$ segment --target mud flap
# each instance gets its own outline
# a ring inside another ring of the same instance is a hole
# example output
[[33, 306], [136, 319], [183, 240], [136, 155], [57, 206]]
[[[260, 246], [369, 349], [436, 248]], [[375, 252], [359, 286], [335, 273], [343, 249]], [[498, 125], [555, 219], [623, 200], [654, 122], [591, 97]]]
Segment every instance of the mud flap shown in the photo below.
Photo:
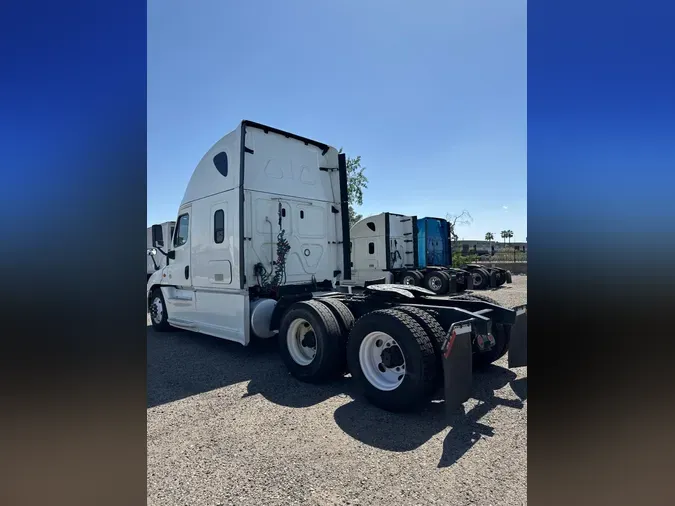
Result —
[[454, 274], [450, 274], [449, 293], [453, 294], [457, 293], [457, 276]]
[[516, 319], [515, 323], [511, 328], [508, 355], [508, 362], [509, 368], [527, 366], [527, 305], [514, 308], [516, 312]]
[[470, 275], [472, 274], [465, 274], [464, 277], [466, 284], [466, 290], [472, 290], [473, 288], [473, 277]]
[[472, 385], [472, 362], [471, 323], [466, 322], [458, 324], [452, 324], [442, 348], [442, 360], [444, 380], [445, 412], [450, 415], [470, 397]]
[[496, 271], [491, 271], [490, 274], [490, 287], [492, 288], [496, 288], [497, 286], [497, 275]]
[[506, 271], [506, 282], [509, 284], [513, 283], [512, 282], [512, 275], [510, 271]]

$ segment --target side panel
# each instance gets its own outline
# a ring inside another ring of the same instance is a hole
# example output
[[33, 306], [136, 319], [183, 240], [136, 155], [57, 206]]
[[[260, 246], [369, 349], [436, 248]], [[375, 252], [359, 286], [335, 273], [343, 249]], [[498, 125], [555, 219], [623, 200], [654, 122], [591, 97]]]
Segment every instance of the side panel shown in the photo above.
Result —
[[394, 270], [403, 269], [412, 269], [415, 265], [414, 231], [413, 227], [414, 223], [413, 217], [389, 213], [389, 233], [390, 269]]
[[284, 282], [288, 284], [307, 283], [314, 279], [318, 282], [328, 279], [332, 281], [334, 272], [341, 269], [342, 262], [341, 247], [338, 242], [341, 237], [340, 215], [332, 210], [339, 206], [329, 202], [299, 200], [290, 198], [280, 197], [270, 193], [245, 191], [246, 236], [251, 238], [245, 242], [247, 248], [245, 257], [247, 286], [259, 285], [263, 280], [255, 277], [255, 265], [260, 263], [269, 275], [276, 269], [277, 251], [279, 232], [283, 229], [285, 238], [290, 246], [286, 261]]
[[[378, 215], [368, 217], [363, 219], [354, 225], [350, 231], [351, 249], [352, 279], [355, 281], [365, 279], [374, 279], [371, 273], [373, 271], [379, 271], [376, 277], [382, 277], [382, 271], [387, 269], [386, 212]], [[369, 274], [362, 274], [367, 271]]]
[[420, 223], [418, 245], [419, 243], [419, 258], [420, 262], [424, 262], [425, 266], [445, 266], [450, 264], [449, 244], [448, 239], [449, 228], [446, 220], [434, 218], [424, 218], [417, 223]]
[[417, 226], [418, 232], [417, 236], [418, 252], [418, 265], [421, 270], [427, 266], [426, 250], [427, 252], [426, 243], [426, 227], [427, 221], [424, 217], [423, 219], [417, 220]]
[[238, 191], [235, 189], [195, 201], [192, 205], [193, 222], [192, 237], [192, 262], [193, 270], [192, 279], [195, 301], [195, 324], [198, 331], [222, 338], [248, 344], [247, 328], [249, 319], [246, 310], [248, 299], [244, 292], [239, 287], [239, 218]]

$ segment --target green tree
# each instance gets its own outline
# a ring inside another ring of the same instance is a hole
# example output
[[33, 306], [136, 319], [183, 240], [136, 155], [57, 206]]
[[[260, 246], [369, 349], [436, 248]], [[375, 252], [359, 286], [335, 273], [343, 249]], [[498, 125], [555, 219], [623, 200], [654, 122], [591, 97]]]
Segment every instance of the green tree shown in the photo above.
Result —
[[509, 240], [509, 245], [510, 243], [510, 239], [513, 238], [514, 234], [512, 230], [507, 230], [507, 237]]
[[506, 240], [508, 233], [506, 230], [502, 230], [500, 236], [501, 234], [501, 237], [504, 241], [504, 245], [506, 244]]
[[[363, 205], [363, 190], [367, 188], [368, 180], [364, 173], [366, 168], [361, 166], [361, 157], [357, 156], [354, 158], [347, 157], [346, 161], [348, 193], [349, 213], [349, 217], [350, 227], [362, 218], [361, 214], [356, 213], [353, 206], [359, 206]], [[339, 153], [343, 152], [341, 147]]]

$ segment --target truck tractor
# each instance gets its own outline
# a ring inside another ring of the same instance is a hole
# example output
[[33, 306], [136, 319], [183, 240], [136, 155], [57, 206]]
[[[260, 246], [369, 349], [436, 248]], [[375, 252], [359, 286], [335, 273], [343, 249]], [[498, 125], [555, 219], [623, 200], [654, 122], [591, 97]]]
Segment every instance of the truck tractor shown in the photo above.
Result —
[[[493, 362], [508, 352], [510, 368], [527, 364], [527, 307], [505, 308], [493, 301], [475, 296], [439, 296], [420, 286], [369, 281], [361, 293], [352, 293], [346, 156], [330, 146], [305, 137], [251, 121], [242, 121], [237, 128], [214, 144], [195, 167], [177, 214], [176, 227], [167, 256], [167, 265], [152, 273], [147, 284], [147, 303], [153, 330], [160, 332], [177, 327], [248, 345], [253, 339], [277, 339], [281, 356], [291, 375], [303, 382], [326, 381], [350, 373], [352, 382], [375, 406], [392, 411], [415, 410], [427, 403], [438, 388], [443, 388], [447, 409], [454, 409], [470, 397], [473, 369]], [[414, 264], [415, 253], [400, 252], [403, 264]], [[155, 235], [152, 247], [160, 246]], [[407, 249], [416, 244], [404, 242]]]
[[420, 268], [431, 269], [441, 269], [448, 273], [456, 273], [458, 279], [462, 279], [459, 273], [463, 273], [465, 277], [471, 277], [473, 289], [495, 288], [502, 285], [506, 282], [511, 284], [511, 273], [504, 269], [471, 263], [462, 265], [458, 268], [453, 268], [450, 223], [442, 218], [425, 217], [417, 220], [418, 234], [418, 264]]

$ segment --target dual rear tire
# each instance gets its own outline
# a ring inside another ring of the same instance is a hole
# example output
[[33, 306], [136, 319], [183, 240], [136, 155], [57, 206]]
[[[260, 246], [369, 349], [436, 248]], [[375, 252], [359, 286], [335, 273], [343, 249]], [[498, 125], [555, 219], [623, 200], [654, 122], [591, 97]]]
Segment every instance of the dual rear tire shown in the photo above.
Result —
[[426, 402], [438, 383], [443, 329], [428, 312], [413, 308], [387, 309], [369, 312], [355, 322], [351, 311], [340, 301], [332, 299], [315, 299], [294, 304], [282, 319], [279, 332], [280, 353], [285, 364], [294, 377], [305, 382], [316, 383], [336, 378], [348, 370], [356, 386], [372, 404], [389, 411], [407, 411], [415, 409]]

